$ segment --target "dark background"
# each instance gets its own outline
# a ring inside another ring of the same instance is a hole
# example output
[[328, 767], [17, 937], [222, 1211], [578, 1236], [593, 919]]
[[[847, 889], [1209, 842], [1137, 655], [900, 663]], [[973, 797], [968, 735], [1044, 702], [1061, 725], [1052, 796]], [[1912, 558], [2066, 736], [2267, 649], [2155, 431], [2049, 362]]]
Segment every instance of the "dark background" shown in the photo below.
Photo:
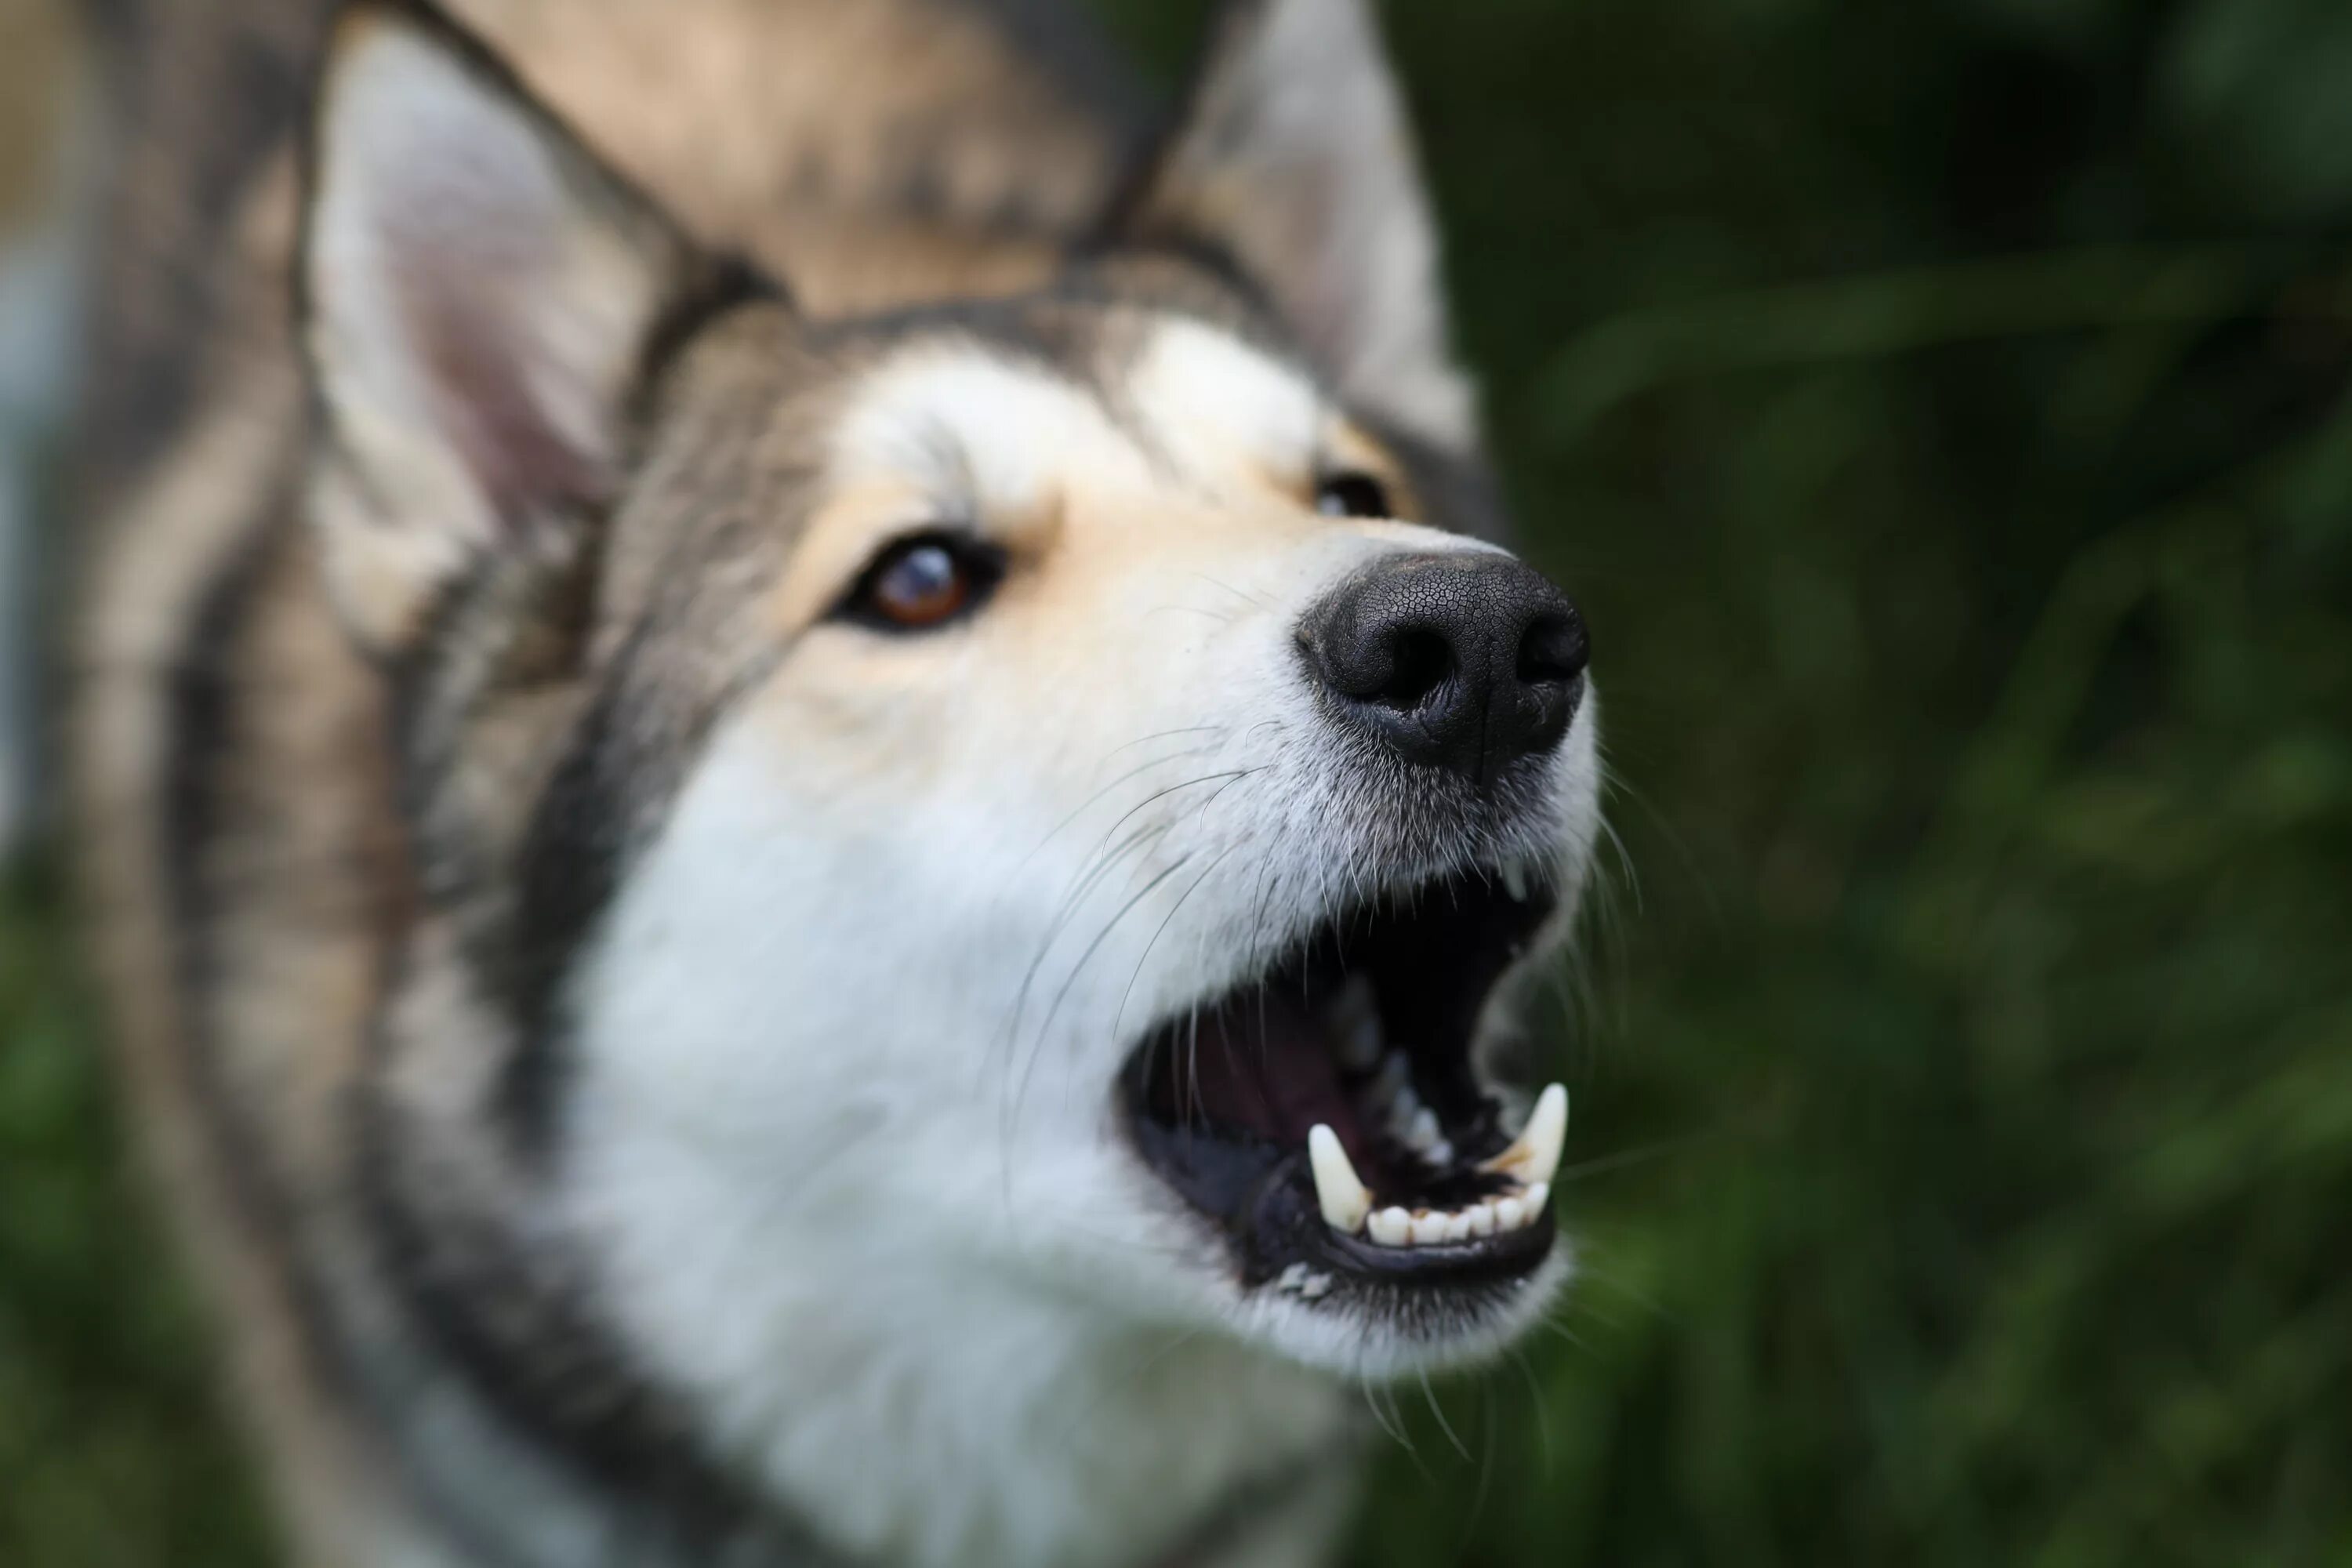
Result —
[[[1415, 0], [1385, 7], [1446, 226], [1460, 330], [1531, 552], [1582, 602], [1594, 631], [1620, 848], [1560, 1030], [1575, 1108], [1561, 1203], [1587, 1269], [1557, 1326], [1491, 1374], [1398, 1392], [1360, 1559], [1370, 1564], [2352, 1563], [2352, 5], [2338, 0]], [[215, 1428], [194, 1327], [128, 1179], [39, 857], [0, 892], [0, 1563], [210, 1567], [265, 1561], [250, 1492]], [[1103, 0], [1122, 30], [1170, 75], [1201, 21], [1198, 0]]]

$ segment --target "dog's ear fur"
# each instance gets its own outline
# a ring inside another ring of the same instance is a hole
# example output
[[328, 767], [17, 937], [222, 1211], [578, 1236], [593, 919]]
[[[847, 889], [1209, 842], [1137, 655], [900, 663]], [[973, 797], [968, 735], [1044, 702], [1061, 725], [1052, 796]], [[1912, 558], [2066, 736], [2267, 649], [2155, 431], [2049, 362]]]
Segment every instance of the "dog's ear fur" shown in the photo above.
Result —
[[1220, 19], [1185, 111], [1122, 218], [1125, 240], [1203, 246], [1222, 252], [1268, 295], [1346, 397], [1414, 435], [1460, 451], [1475, 443], [1473, 394], [1452, 358], [1433, 226], [1400, 92], [1364, 0], [1233, 0]]
[[337, 600], [365, 640], [397, 645], [456, 576], [486, 552], [556, 545], [612, 499], [626, 455], [628, 406], [651, 339], [709, 268], [674, 224], [595, 158], [470, 37], [422, 5], [386, 2], [350, 8], [338, 21], [319, 89], [300, 267], [306, 344], [326, 424], [316, 474], [327, 563]]

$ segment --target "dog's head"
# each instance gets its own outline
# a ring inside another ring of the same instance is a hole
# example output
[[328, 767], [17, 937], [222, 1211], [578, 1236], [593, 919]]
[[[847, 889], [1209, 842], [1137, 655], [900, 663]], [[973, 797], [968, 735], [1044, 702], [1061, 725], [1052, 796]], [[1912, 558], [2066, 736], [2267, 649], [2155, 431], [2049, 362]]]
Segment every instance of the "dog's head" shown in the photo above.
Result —
[[1433, 245], [1392, 87], [1352, 3], [1280, 0], [1242, 10], [1155, 167], [1049, 289], [845, 322], [804, 320], [784, 288], [709, 257], [465, 43], [403, 8], [358, 12], [340, 32], [323, 97], [302, 271], [320, 416], [313, 498], [336, 603], [390, 674], [419, 910], [386, 1022], [382, 1114], [439, 1149], [427, 1178], [499, 1198], [671, 1384], [734, 1385], [786, 1354], [812, 1290], [853, 1316], [966, 1289], [1076, 1302], [1108, 1321], [1203, 1327], [1318, 1366], [1387, 1374], [1490, 1351], [1538, 1316], [1565, 1270], [1547, 1199], [1565, 1107], [1489, 1077], [1511, 998], [1570, 925], [1597, 826], [1595, 727], [1581, 621], [1558, 589], [1501, 549], [1435, 290]]

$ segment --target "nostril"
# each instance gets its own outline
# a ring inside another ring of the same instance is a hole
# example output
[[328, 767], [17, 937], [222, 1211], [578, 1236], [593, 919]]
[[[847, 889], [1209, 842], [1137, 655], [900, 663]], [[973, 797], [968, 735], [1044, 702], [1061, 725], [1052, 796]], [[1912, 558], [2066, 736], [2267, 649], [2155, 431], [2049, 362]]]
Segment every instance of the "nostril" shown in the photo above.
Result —
[[1581, 618], [1571, 613], [1539, 616], [1523, 636], [1517, 662], [1517, 676], [1523, 684], [1567, 683], [1581, 674], [1589, 662], [1589, 644]]
[[1390, 673], [1371, 698], [1402, 711], [1419, 708], [1452, 674], [1454, 662], [1454, 649], [1444, 635], [1426, 627], [1400, 628], [1390, 640]]
[[1295, 637], [1309, 679], [1331, 704], [1326, 712], [1336, 728], [1412, 764], [1444, 770], [1486, 790], [1519, 762], [1549, 751], [1564, 737], [1580, 704], [1588, 644], [1580, 616], [1557, 587], [1523, 563], [1481, 551], [1391, 556], [1366, 563], [1301, 616]]

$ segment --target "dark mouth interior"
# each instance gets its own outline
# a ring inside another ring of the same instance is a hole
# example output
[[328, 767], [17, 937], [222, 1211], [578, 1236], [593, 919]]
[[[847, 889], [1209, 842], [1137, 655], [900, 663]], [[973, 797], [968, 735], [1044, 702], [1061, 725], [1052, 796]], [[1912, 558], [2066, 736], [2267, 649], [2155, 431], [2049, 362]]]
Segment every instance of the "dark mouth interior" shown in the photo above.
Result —
[[1336, 1230], [1322, 1218], [1307, 1152], [1311, 1128], [1330, 1126], [1378, 1207], [1454, 1212], [1517, 1190], [1507, 1178], [1479, 1168], [1512, 1139], [1470, 1056], [1478, 1020], [1495, 984], [1519, 957], [1554, 905], [1548, 889], [1474, 872], [1423, 885], [1330, 921], [1254, 983], [1158, 1027], [1135, 1048], [1123, 1079], [1126, 1102], [1142, 1156], [1180, 1195], [1227, 1229], [1251, 1283], [1338, 1275], [1436, 1281], [1532, 1269], [1549, 1248], [1549, 1217], [1532, 1214], [1522, 1227], [1438, 1245], [1394, 1247]]

